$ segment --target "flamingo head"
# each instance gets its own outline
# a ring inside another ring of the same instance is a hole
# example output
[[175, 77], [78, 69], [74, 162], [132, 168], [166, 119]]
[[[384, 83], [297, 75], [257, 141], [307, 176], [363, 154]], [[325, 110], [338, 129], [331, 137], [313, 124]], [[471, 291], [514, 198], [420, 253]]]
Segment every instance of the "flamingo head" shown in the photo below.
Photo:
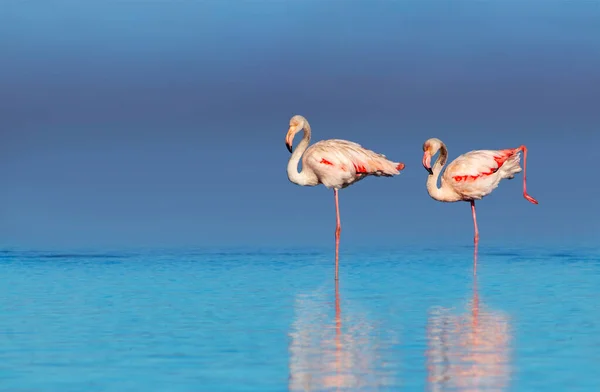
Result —
[[424, 153], [422, 163], [424, 167], [429, 173], [431, 175], [433, 175], [433, 171], [431, 165], [431, 160], [434, 155], [442, 148], [443, 143], [440, 139], [434, 138], [429, 138], [423, 145], [423, 149]]
[[290, 120], [289, 129], [286, 136], [285, 141], [286, 146], [290, 153], [293, 151], [292, 145], [294, 137], [297, 133], [303, 129], [305, 125], [305, 118], [299, 115], [294, 115]]

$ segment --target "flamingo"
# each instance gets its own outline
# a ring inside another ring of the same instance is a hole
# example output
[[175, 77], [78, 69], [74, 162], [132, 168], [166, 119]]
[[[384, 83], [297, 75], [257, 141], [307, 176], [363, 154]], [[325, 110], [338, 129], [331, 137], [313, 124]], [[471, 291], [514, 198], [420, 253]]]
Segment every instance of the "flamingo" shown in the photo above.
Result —
[[[289, 128], [285, 140], [286, 145], [291, 155], [287, 168], [288, 179], [293, 183], [302, 186], [314, 186], [322, 184], [329, 189], [333, 188], [336, 212], [335, 249], [335, 280], [338, 280], [339, 258], [339, 244], [341, 229], [338, 196], [338, 190], [345, 188], [352, 184], [357, 182], [370, 175], [391, 177], [399, 174], [405, 167], [404, 163], [390, 161], [383, 155], [364, 148], [356, 143], [344, 140], [335, 139], [320, 141], [308, 148], [311, 136], [311, 129], [307, 119], [300, 115], [295, 115], [290, 119]], [[294, 152], [292, 146], [294, 137], [300, 130], [304, 130], [304, 135]], [[302, 157], [302, 171], [298, 172], [298, 163]]]
[[[526, 182], [527, 147], [523, 145], [517, 148], [498, 150], [479, 150], [466, 153], [460, 156], [448, 165], [441, 179], [441, 188], [436, 187], [442, 169], [447, 162], [448, 152], [446, 145], [440, 140], [436, 138], [430, 138], [423, 145], [424, 154], [422, 164], [429, 173], [426, 185], [428, 193], [433, 199], [444, 202], [470, 201], [475, 234], [474, 243], [477, 248], [479, 238], [479, 234], [476, 217], [475, 200], [479, 200], [491, 193], [499, 184], [502, 179], [513, 179], [515, 175], [523, 170], [523, 194], [528, 201], [535, 204], [539, 202], [527, 193]], [[431, 158], [439, 151], [440, 153], [433, 167], [431, 167]], [[524, 152], [523, 169], [520, 166], [520, 151]]]

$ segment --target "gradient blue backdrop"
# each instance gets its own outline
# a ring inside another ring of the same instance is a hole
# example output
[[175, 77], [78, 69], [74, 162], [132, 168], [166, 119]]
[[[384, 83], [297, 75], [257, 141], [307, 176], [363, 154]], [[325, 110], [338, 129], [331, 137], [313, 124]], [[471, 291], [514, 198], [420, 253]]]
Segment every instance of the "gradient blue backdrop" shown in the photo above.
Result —
[[472, 149], [502, 149], [526, 144], [530, 149], [529, 190], [540, 202], [537, 207], [523, 200], [521, 177], [505, 183], [478, 206], [482, 243], [590, 243], [600, 235], [597, 164], [600, 115], [600, 4], [595, 1], [275, 1], [228, 1], [4, 0], [0, 6], [0, 236], [2, 245], [41, 247], [224, 245], [332, 245], [334, 226], [333, 195], [324, 188], [301, 188], [288, 182], [285, 171], [289, 155], [283, 143], [290, 116], [303, 113], [312, 124], [314, 140], [337, 138], [351, 139], [407, 165], [399, 178], [368, 179], [341, 192], [342, 244], [472, 243], [472, 225], [468, 203], [442, 204], [429, 199], [424, 186], [427, 174], [421, 166], [422, 142], [433, 135], [447, 142], [451, 158]]

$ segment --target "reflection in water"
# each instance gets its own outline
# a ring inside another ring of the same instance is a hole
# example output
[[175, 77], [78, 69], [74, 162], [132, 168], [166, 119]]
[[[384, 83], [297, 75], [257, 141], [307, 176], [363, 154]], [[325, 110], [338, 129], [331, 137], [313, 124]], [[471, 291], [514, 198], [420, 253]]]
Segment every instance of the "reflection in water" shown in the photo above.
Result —
[[328, 296], [323, 293], [298, 296], [295, 306], [295, 321], [292, 327], [290, 349], [290, 368], [289, 391], [352, 390], [358, 388], [371, 390], [396, 384], [394, 377], [397, 371], [394, 360], [385, 360], [385, 355], [392, 352], [391, 346], [397, 343], [393, 335], [387, 336], [385, 331], [367, 322], [366, 318], [360, 317], [358, 313], [346, 311], [342, 314], [338, 283], [335, 285], [335, 314], [332, 321], [331, 303], [327, 300]]
[[[473, 293], [470, 313], [460, 315], [452, 314], [449, 309], [436, 309], [429, 317], [427, 331], [428, 349], [426, 353], [429, 390], [435, 391], [448, 390], [473, 391], [491, 390], [495, 391], [508, 389], [510, 379], [510, 346], [511, 340], [509, 320], [506, 315], [496, 311], [482, 310], [478, 294], [477, 279], [474, 274]], [[477, 258], [477, 249], [475, 249], [474, 260], [476, 266]]]

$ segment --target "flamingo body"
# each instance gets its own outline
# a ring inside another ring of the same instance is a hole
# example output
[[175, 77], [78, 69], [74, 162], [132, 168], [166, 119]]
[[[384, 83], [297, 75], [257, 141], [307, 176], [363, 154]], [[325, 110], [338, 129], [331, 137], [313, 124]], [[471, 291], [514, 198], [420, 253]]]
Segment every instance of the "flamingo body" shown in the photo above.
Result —
[[398, 175], [404, 167], [402, 163], [390, 161], [383, 155], [364, 148], [360, 144], [344, 140], [333, 139], [318, 142], [308, 148], [302, 156], [302, 166], [313, 172], [319, 183], [329, 188], [342, 189], [370, 175], [375, 176], [384, 176], [388, 177]]
[[465, 201], [478, 200], [488, 195], [499, 186], [501, 179], [513, 179], [516, 174], [522, 171], [520, 164], [520, 150], [516, 149], [507, 149], [503, 150], [479, 150], [466, 153], [458, 157], [448, 165], [441, 180], [446, 183]]

